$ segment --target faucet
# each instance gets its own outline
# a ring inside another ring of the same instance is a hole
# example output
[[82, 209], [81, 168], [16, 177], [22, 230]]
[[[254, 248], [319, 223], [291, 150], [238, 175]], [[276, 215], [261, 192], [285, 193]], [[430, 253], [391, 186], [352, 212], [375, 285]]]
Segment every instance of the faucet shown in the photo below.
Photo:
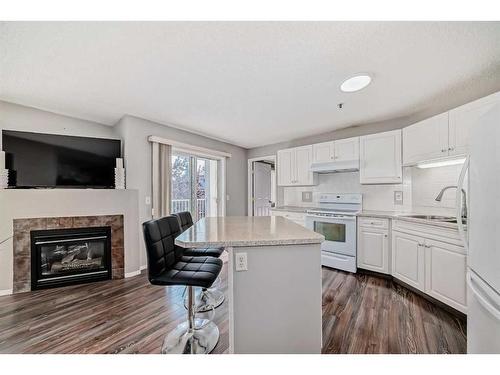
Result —
[[[466, 192], [462, 187], [461, 190], [463, 192], [462, 199], [462, 212], [461, 214], [463, 218], [467, 218], [467, 211], [466, 196]], [[439, 202], [442, 200], [443, 195], [445, 191], [451, 188], [459, 189], [457, 188], [459, 187], [455, 185], [451, 185], [443, 188], [436, 197], [435, 200]]]

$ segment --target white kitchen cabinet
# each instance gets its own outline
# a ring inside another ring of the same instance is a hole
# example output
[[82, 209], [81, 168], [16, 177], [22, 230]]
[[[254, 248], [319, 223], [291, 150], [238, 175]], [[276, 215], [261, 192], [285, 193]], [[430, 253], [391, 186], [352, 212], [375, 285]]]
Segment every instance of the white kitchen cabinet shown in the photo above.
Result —
[[342, 139], [334, 141], [334, 160], [339, 162], [346, 161], [359, 160], [359, 137], [354, 137], [352, 138]]
[[[375, 219], [371, 222], [369, 218], [364, 217], [362, 221], [358, 221], [357, 257], [357, 267], [381, 273], [387, 274], [390, 272], [389, 267], [390, 260], [389, 255], [389, 235], [387, 223], [388, 219]], [[379, 224], [379, 220], [386, 223]], [[375, 224], [370, 224], [372, 222]]]
[[392, 275], [396, 278], [422, 291], [425, 289], [425, 259], [424, 242], [421, 237], [396, 231], [392, 231], [392, 245], [391, 249], [392, 253]]
[[414, 124], [403, 129], [403, 165], [412, 165], [422, 161], [435, 159], [448, 156], [448, 112], [444, 113]]
[[359, 137], [354, 137], [350, 138], [315, 144], [312, 145], [313, 149], [313, 163], [319, 163], [335, 161], [346, 161], [359, 160]]
[[330, 142], [326, 142], [315, 144], [312, 145], [313, 155], [313, 162], [316, 163], [329, 162], [333, 160], [335, 156], [334, 142], [332, 141]]
[[317, 179], [310, 169], [312, 161], [312, 145], [305, 146], [288, 149], [279, 150], [277, 154], [278, 174], [278, 186], [303, 186], [314, 185], [317, 183]]
[[467, 258], [463, 247], [449, 244], [444, 242], [425, 239], [425, 292], [431, 296], [447, 304], [460, 311], [465, 313], [467, 309], [466, 284], [466, 270]]
[[463, 155], [468, 152], [469, 139], [470, 129], [476, 125], [480, 119], [482, 115], [486, 113], [495, 104], [500, 103], [500, 92], [498, 92], [493, 94], [456, 108], [449, 111], [449, 152], [450, 156]]
[[366, 184], [402, 183], [402, 165], [401, 142], [401, 129], [387, 132], [374, 134], [360, 137], [360, 184]]

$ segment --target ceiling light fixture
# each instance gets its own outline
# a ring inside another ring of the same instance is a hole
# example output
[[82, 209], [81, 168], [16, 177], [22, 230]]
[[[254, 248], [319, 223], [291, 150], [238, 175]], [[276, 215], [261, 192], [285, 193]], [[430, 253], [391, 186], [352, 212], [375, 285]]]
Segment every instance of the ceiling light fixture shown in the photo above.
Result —
[[344, 92], [355, 92], [360, 90], [364, 88], [369, 85], [372, 79], [371, 78], [368, 74], [361, 74], [349, 78], [344, 81], [340, 86], [340, 90]]
[[417, 167], [421, 169], [431, 168], [447, 166], [460, 164], [464, 164], [465, 158], [459, 158], [461, 159], [456, 159], [440, 161], [428, 162], [424, 162], [417, 164]]

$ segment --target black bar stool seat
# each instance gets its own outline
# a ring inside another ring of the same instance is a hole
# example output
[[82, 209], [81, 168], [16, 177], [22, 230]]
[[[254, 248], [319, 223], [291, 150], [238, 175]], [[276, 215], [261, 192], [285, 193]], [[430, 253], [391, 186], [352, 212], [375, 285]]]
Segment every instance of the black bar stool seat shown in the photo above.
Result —
[[184, 253], [186, 256], [190, 256], [199, 257], [206, 256], [218, 258], [221, 256], [224, 250], [223, 248], [209, 248], [199, 249], [192, 248], [188, 249], [184, 249]]

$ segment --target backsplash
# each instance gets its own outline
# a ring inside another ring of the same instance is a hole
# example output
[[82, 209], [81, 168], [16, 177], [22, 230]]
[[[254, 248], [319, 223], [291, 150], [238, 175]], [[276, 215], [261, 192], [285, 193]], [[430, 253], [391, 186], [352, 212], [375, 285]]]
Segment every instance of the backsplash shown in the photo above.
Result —
[[[282, 205], [299, 206], [309, 206], [314, 205], [317, 195], [324, 192], [343, 193], [363, 193], [363, 210], [377, 210], [407, 212], [411, 211], [416, 212], [455, 216], [455, 190], [451, 189], [445, 193], [441, 202], [436, 202], [435, 198], [444, 186], [457, 184], [462, 165], [456, 165], [443, 167], [424, 169], [413, 167], [403, 167], [403, 184], [375, 185], [360, 185], [359, 180], [359, 172], [332, 173], [319, 175], [319, 184], [311, 187], [284, 187], [282, 194]], [[394, 191], [403, 191], [403, 205], [394, 204]], [[313, 203], [302, 202], [302, 192], [313, 191]]]

